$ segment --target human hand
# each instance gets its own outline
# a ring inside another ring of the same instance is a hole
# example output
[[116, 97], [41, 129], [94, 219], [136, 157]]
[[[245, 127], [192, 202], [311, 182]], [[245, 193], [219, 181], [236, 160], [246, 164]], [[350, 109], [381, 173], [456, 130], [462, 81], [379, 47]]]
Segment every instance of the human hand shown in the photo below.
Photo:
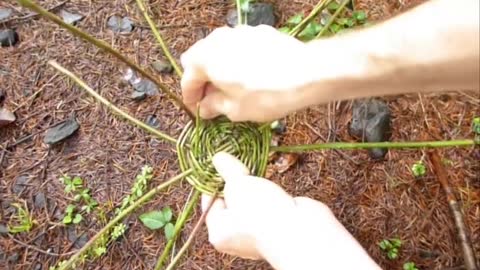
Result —
[[254, 27], [244, 25], [234, 28], [224, 27], [214, 30], [209, 36], [195, 44], [181, 56], [181, 61], [185, 71], [181, 82], [184, 101], [189, 109], [196, 113], [197, 103], [200, 103], [200, 117], [205, 118], [213, 118], [221, 114], [226, 115], [231, 121], [268, 121], [278, 119], [299, 108], [300, 104], [299, 97], [296, 92], [305, 81], [294, 74], [301, 67], [306, 58], [306, 45], [300, 41], [276, 30], [272, 27], [264, 25]]
[[[276, 270], [343, 269], [379, 269], [356, 241], [338, 221], [327, 206], [317, 201], [303, 197], [292, 197], [279, 186], [266, 179], [249, 175], [248, 169], [236, 158], [226, 153], [221, 152], [214, 156], [213, 163], [217, 171], [225, 181], [224, 199], [215, 199], [207, 215], [206, 220], [209, 236], [209, 240], [217, 250], [229, 254], [251, 259], [266, 259]], [[202, 195], [202, 208], [205, 212], [211, 201], [211, 197]], [[344, 254], [349, 254], [349, 260], [344, 260]]]

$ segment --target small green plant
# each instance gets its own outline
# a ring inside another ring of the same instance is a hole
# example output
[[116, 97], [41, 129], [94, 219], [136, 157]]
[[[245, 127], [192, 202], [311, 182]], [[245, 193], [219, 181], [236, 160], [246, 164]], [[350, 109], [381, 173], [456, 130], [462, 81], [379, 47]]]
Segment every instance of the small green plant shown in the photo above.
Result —
[[78, 211], [76, 205], [70, 204], [66, 207], [65, 213], [64, 217], [62, 221], [65, 224], [76, 224], [80, 223], [83, 219], [82, 212], [91, 213], [98, 205], [97, 201], [92, 198], [90, 194], [90, 189], [83, 187], [83, 181], [80, 177], [76, 176], [72, 179], [69, 175], [64, 175], [59, 179], [65, 186], [64, 190], [66, 194], [74, 194], [74, 201], [79, 204], [84, 203]]
[[480, 117], [474, 117], [473, 121], [472, 122], [472, 130], [474, 134], [479, 135], [480, 135]]
[[380, 242], [379, 242], [378, 246], [379, 244], [380, 249], [387, 253], [387, 257], [391, 260], [398, 258], [398, 256], [399, 250], [402, 244], [401, 240], [397, 238], [394, 238], [390, 239], [385, 239]]
[[[298, 34], [298, 38], [303, 41], [310, 41], [316, 38], [319, 33], [321, 32], [324, 27], [328, 27], [328, 32], [335, 34], [345, 30], [360, 26], [365, 24], [367, 20], [367, 16], [365, 12], [360, 10], [351, 12], [349, 15], [345, 12], [339, 14], [343, 14], [342, 15], [334, 19], [331, 24], [326, 23], [324, 24], [318, 22], [319, 20], [314, 19], [309, 22], [302, 31]], [[298, 13], [288, 19], [285, 25], [278, 30], [284, 33], [291, 33], [292, 30], [303, 21], [304, 17], [303, 13]], [[333, 1], [327, 6], [326, 10], [331, 14], [335, 13], [340, 7], [340, 6], [337, 2]], [[333, 15], [329, 15], [330, 18]]]
[[112, 240], [116, 240], [124, 234], [126, 230], [126, 225], [122, 223], [121, 223], [117, 225], [116, 225], [112, 231], [111, 234], [111, 238]]
[[16, 208], [17, 209], [17, 213], [11, 217], [10, 223], [8, 225], [8, 229], [10, 233], [15, 234], [15, 233], [28, 232], [32, 229], [33, 226], [36, 222], [30, 214], [27, 207], [26, 203], [24, 203], [24, 207], [22, 207], [22, 205], [18, 203], [12, 203], [12, 206]]
[[414, 262], [406, 262], [405, 264], [404, 262], [403, 269], [404, 270], [419, 270], [416, 266]]
[[418, 177], [422, 177], [426, 175], [426, 168], [422, 160], [420, 160], [418, 161], [412, 165], [411, 170], [413, 175], [418, 178]]
[[156, 230], [164, 228], [164, 233], [168, 241], [173, 237], [174, 233], [174, 226], [172, 222], [173, 215], [172, 211], [170, 207], [166, 207], [159, 211], [153, 211], [142, 214], [139, 218], [146, 227], [152, 230]]
[[140, 174], [136, 176], [135, 182], [134, 183], [131, 189], [131, 193], [125, 197], [123, 198], [121, 206], [115, 210], [117, 214], [119, 213], [127, 207], [132, 204], [140, 197], [143, 195], [147, 187], [148, 182], [153, 178], [153, 168], [149, 166], [144, 166], [142, 169]]

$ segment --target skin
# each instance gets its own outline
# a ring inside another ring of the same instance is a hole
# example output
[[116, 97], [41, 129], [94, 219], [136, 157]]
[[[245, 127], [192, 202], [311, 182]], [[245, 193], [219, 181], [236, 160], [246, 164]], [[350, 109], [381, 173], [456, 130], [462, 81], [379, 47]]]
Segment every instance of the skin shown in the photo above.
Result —
[[[403, 14], [377, 25], [340, 36], [303, 43], [268, 26], [224, 28], [215, 29], [209, 36], [193, 45], [181, 58], [184, 71], [182, 87], [184, 101], [194, 113], [199, 105], [200, 117], [211, 118], [224, 114], [233, 121], [271, 121], [312, 105], [357, 98], [419, 92], [436, 92], [458, 90], [479, 91], [480, 56], [479, 17], [480, 4], [478, 0], [431, 0]], [[210, 241], [219, 251], [245, 258], [266, 260], [277, 270], [310, 269], [379, 269], [361, 246], [341, 224], [323, 203], [304, 197], [292, 197], [280, 187], [266, 179], [250, 176], [244, 165], [227, 153], [219, 153], [214, 158], [214, 165], [226, 182], [224, 200], [217, 199], [206, 218]], [[211, 198], [204, 196], [203, 201], [204, 207]]]

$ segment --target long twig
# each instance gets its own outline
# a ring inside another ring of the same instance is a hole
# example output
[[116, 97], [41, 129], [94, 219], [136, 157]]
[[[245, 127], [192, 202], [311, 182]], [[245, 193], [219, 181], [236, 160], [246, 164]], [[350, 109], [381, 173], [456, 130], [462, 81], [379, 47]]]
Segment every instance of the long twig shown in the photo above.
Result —
[[449, 184], [448, 179], [448, 174], [444, 167], [442, 166], [439, 155], [436, 151], [432, 151], [428, 153], [438, 179], [442, 186], [445, 192], [448, 203], [452, 212], [457, 229], [458, 237], [462, 248], [465, 265], [467, 270], [478, 270], [475, 255], [472, 246], [470, 235], [466, 226], [464, 220], [461, 208], [452, 189]]
[[171, 263], [167, 266], [165, 270], [173, 270], [173, 269], [178, 262], [179, 260], [189, 247], [200, 227], [204, 222], [208, 213], [214, 202], [215, 196], [214, 197], [210, 202], [207, 208], [202, 214], [200, 218], [194, 227], [191, 233], [186, 241], [175, 257], [172, 259]]
[[289, 32], [289, 35], [296, 37], [311, 21], [333, 0], [320, 0], [308, 15], [297, 25]]
[[355, 143], [340, 142], [336, 143], [325, 143], [302, 145], [280, 146], [272, 146], [269, 148], [273, 151], [282, 152], [299, 152], [320, 150], [327, 149], [360, 149], [383, 148], [431, 148], [454, 147], [468, 147], [477, 144], [474, 140], [466, 139], [464, 140], [438, 141], [430, 141], [408, 142], [377, 142]]
[[339, 6], [335, 12], [329, 19], [325, 25], [316, 36], [317, 39], [323, 36], [331, 25], [344, 9], [346, 5], [351, 1], [349, 0], [344, 0], [340, 6]]
[[181, 98], [171, 91], [161, 82], [154, 76], [150, 74], [116, 50], [107, 43], [94, 37], [79, 29], [74, 26], [64, 22], [61, 18], [43, 8], [36, 3], [31, 0], [17, 0], [21, 5], [31, 10], [36, 12], [52, 21], [61, 27], [67, 30], [72, 33], [72, 34], [85, 40], [99, 48], [111, 54], [131, 68], [143, 76], [156, 84], [173, 102], [187, 113], [192, 120], [195, 119], [193, 115], [182, 101]]
[[153, 21], [149, 15], [144, 3], [143, 0], [136, 0], [138, 6], [144, 16], [160, 46], [165, 55], [173, 67], [175, 71], [179, 77], [182, 77], [182, 71], [177, 63], [171, 53], [158, 30]]
[[63, 67], [54, 61], [49, 61], [48, 63], [60, 72], [68, 76], [80, 86], [97, 100], [102, 103], [114, 112], [132, 123], [148, 132], [149, 132], [163, 139], [172, 143], [176, 143], [176, 139], [166, 134], [165, 134], [150, 126], [131, 116], [120, 109], [104, 98], [91, 88], [83, 81], [74, 74]]
[[236, 0], [237, 19], [237, 25], [241, 25], [245, 23], [245, 24], [248, 22], [244, 22], [243, 19], [243, 14], [241, 4], [242, 1], [240, 0]]
[[96, 241], [96, 240], [107, 232], [127, 215], [139, 207], [148, 200], [156, 194], [161, 191], [165, 188], [179, 181], [190, 174], [194, 170], [191, 169], [173, 177], [152, 189], [136, 201], [131, 205], [121, 212], [104, 227], [94, 236], [74, 255], [64, 264], [59, 267], [59, 270], [63, 270], [70, 269], [76, 262]]
[[155, 270], [160, 270], [163, 266], [176, 240], [178, 235], [183, 228], [184, 225], [191, 214], [195, 206], [198, 202], [201, 194], [198, 190], [195, 190], [193, 195], [187, 203], [185, 208], [179, 217], [175, 225], [174, 235], [167, 243], [162, 253], [159, 258], [155, 267]]

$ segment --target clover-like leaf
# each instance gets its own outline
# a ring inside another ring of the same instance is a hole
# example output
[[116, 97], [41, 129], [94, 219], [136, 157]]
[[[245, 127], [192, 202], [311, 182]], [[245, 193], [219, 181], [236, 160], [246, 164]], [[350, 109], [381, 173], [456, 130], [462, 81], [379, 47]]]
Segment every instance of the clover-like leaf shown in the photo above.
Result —
[[62, 223], [67, 224], [68, 224], [72, 223], [72, 216], [67, 214], [68, 215], [65, 215], [62, 221]]
[[156, 230], [162, 228], [165, 224], [164, 215], [162, 212], [158, 211], [150, 211], [152, 212], [145, 213], [139, 216], [140, 219], [144, 225], [148, 228], [152, 230]]
[[169, 207], [164, 207], [162, 210], [162, 212], [164, 219], [165, 222], [170, 222], [173, 216], [173, 213], [171, 208]]
[[425, 175], [426, 173], [426, 168], [422, 161], [419, 161], [412, 165], [411, 171], [412, 169], [412, 174], [416, 177], [421, 177]]
[[299, 24], [300, 24], [300, 23], [303, 19], [303, 14], [301, 13], [299, 13], [291, 17], [287, 20], [286, 24], [290, 26], [295, 26]]
[[356, 20], [361, 22], [366, 20], [367, 18], [367, 16], [365, 12], [361, 10], [358, 10], [353, 12], [353, 16]]
[[76, 224], [80, 223], [83, 219], [82, 215], [78, 213], [77, 213], [73, 219], [72, 223], [73, 222], [75, 224]]
[[174, 225], [171, 223], [167, 223], [164, 228], [164, 232], [167, 240], [171, 240], [174, 237], [175, 229]]

